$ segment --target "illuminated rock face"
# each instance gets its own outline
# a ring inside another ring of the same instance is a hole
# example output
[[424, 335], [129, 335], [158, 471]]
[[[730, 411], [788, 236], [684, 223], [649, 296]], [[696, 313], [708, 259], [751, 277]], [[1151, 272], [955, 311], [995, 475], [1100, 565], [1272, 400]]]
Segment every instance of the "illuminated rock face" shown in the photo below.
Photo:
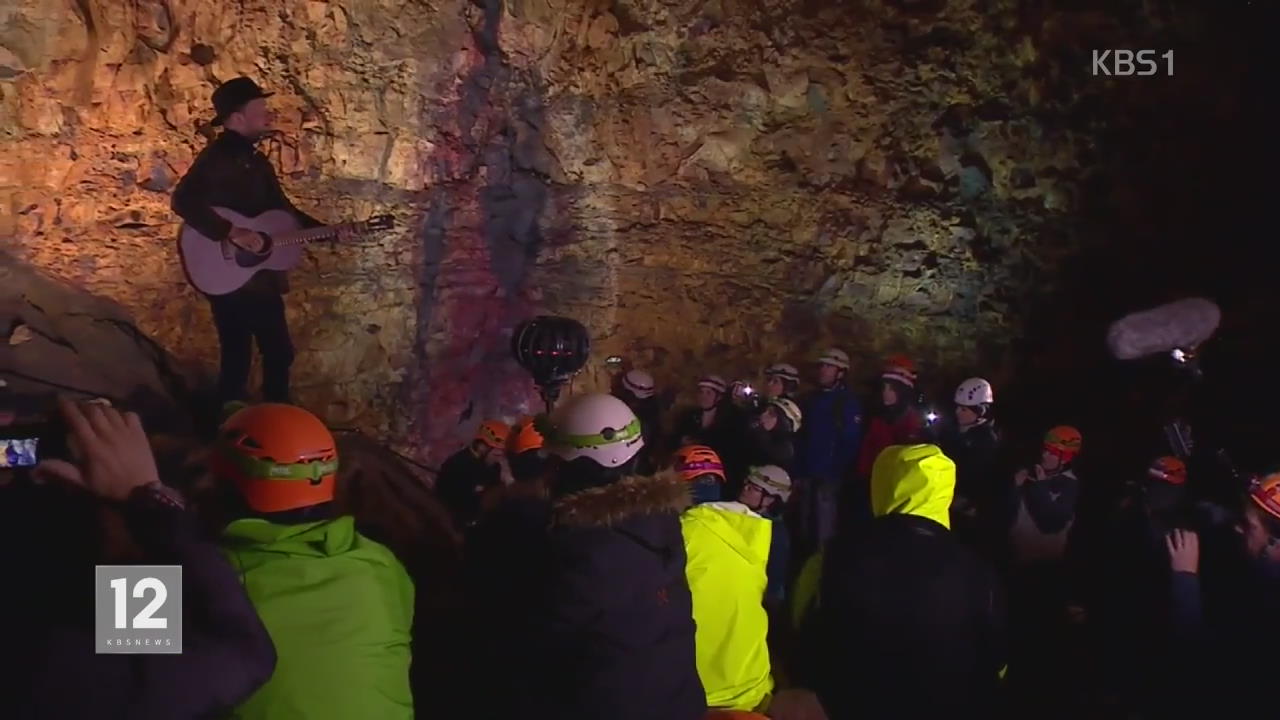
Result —
[[799, 361], [829, 342], [845, 346], [867, 371], [883, 352], [910, 351], [926, 365], [996, 361], [1030, 294], [1048, 285], [1047, 270], [1079, 246], [1089, 171], [1101, 161], [1091, 126], [1108, 83], [1087, 76], [1087, 43], [1120, 43], [1141, 20], [1122, 27], [1106, 13], [1028, 12], [1014, 2], [895, 2], [576, 0], [347, 0], [68, 2], [18, 0], [0, 11], [0, 234], [9, 253], [47, 273], [120, 303], [178, 359], [211, 369], [217, 349], [206, 305], [186, 284], [175, 254], [168, 194], [205, 141], [209, 94], [216, 82], [246, 73], [273, 91], [280, 138], [263, 145], [299, 205], [329, 221], [392, 212], [401, 226], [352, 247], [317, 246], [294, 275], [288, 306], [299, 358], [295, 366], [296, 398], [337, 424], [361, 426], [433, 461], [449, 453], [481, 417], [538, 409], [529, 382], [508, 358], [509, 330], [523, 318], [542, 312], [575, 316], [592, 330], [597, 362], [576, 382], [576, 390], [604, 383], [603, 357], [624, 354], [669, 386], [702, 371], [745, 377], [775, 359]]

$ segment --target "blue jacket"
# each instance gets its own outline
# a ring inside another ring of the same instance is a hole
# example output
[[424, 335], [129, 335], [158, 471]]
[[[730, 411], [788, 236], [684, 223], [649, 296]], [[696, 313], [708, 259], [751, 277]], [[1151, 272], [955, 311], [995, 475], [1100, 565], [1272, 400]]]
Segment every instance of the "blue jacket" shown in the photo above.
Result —
[[797, 440], [794, 467], [796, 476], [833, 482], [841, 480], [854, 462], [862, 440], [862, 407], [855, 394], [842, 384], [833, 388], [816, 391], [805, 397], [802, 403], [802, 426]]

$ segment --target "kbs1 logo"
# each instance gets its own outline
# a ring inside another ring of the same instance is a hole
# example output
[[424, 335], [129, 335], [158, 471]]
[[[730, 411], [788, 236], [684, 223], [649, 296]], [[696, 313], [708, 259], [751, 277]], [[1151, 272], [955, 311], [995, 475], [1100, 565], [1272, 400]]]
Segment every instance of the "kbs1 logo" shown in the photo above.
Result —
[[1158, 74], [1173, 75], [1174, 65], [1174, 50], [1169, 50], [1159, 54], [1156, 50], [1147, 49], [1141, 50], [1116, 49], [1096, 50], [1092, 50], [1092, 76], [1153, 76]]
[[98, 565], [95, 571], [95, 632], [96, 652], [100, 654], [181, 654], [182, 648], [182, 566], [110, 566]]

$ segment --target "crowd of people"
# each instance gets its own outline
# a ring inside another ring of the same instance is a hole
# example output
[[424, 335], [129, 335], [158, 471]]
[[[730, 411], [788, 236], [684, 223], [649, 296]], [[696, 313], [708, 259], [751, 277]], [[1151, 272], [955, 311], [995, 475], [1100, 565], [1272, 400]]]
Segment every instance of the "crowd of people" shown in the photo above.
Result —
[[[62, 403], [76, 457], [40, 463], [29, 482], [3, 484], [10, 576], [42, 592], [4, 598], [10, 645], [23, 651], [22, 669], [4, 679], [6, 718], [395, 718], [428, 717], [689, 720], [711, 717], [791, 720], [935, 716], [1160, 717], [1250, 710], [1269, 668], [1270, 611], [1280, 608], [1280, 473], [1256, 477], [1231, 508], [1205, 501], [1184, 457], [1154, 456], [1145, 476], [1118, 483], [1096, 504], [1080, 502], [1093, 479], [1076, 471], [1086, 438], [1069, 424], [1045, 428], [1038, 448], [1005, 447], [992, 383], [973, 377], [954, 388], [951, 413], [939, 418], [921, 398], [918, 368], [904, 355], [886, 358], [871, 398], [849, 387], [850, 356], [832, 348], [811, 359], [812, 374], [784, 361], [766, 367], [760, 386], [708, 374], [691, 383], [696, 404], [667, 412], [652, 374], [634, 367], [617, 374], [612, 392], [569, 395], [548, 415], [481, 421], [472, 440], [443, 464], [432, 486], [460, 541], [462, 599], [454, 618], [457, 639], [422, 638], [418, 599], [444, 590], [406, 570], [405, 560], [334, 508], [341, 464], [333, 434], [314, 414], [286, 403], [252, 405], [230, 411], [204, 461], [215, 491], [197, 506], [162, 480], [138, 417], [101, 404]], [[168, 564], [184, 566], [184, 653], [179, 656], [94, 654], [92, 601], [82, 590], [94, 564]], [[431, 642], [447, 643], [461, 712], [424, 689], [411, 672], [414, 653]], [[56, 543], [16, 553], [34, 527]]]

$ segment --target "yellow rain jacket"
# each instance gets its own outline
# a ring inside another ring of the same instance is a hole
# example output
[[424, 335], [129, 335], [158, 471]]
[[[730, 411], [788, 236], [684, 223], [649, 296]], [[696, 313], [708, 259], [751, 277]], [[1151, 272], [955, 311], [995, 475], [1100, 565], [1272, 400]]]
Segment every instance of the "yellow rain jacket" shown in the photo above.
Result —
[[702, 503], [685, 511], [680, 518], [687, 557], [686, 573], [693, 603], [693, 615], [696, 622], [696, 662], [709, 707], [750, 711], [759, 706], [774, 688], [767, 640], [768, 620], [763, 601], [767, 580], [766, 568], [772, 539], [773, 523], [736, 502]]
[[950, 510], [955, 488], [955, 465], [937, 446], [922, 444], [889, 446], [878, 456], [873, 467], [870, 485], [871, 505], [875, 518], [894, 513], [919, 516], [937, 522], [950, 530]]
[[[875, 518], [895, 513], [916, 515], [933, 520], [950, 529], [950, 507], [954, 493], [955, 464], [934, 445], [898, 445], [887, 448], [881, 453], [873, 467], [870, 490], [872, 507]], [[816, 603], [821, 581], [823, 553], [818, 550], [804, 565], [791, 594], [790, 616], [795, 628], [799, 629]]]

